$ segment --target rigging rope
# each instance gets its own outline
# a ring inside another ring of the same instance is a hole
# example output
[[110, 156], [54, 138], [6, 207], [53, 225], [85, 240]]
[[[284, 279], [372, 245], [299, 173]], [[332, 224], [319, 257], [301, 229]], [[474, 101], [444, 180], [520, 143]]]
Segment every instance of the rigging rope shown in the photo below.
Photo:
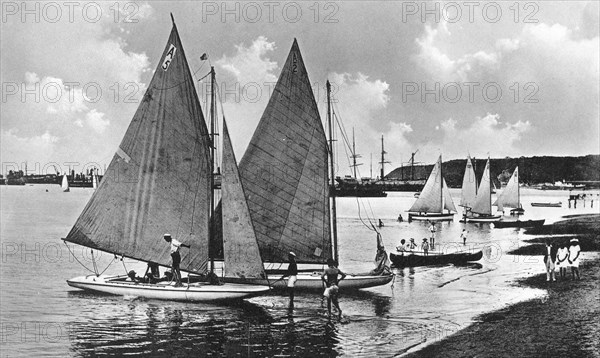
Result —
[[68, 249], [70, 253], [81, 266], [87, 270], [93, 273], [95, 273], [94, 271], [90, 269], [81, 262], [71, 250], [66, 241], [63, 241], [63, 242]]

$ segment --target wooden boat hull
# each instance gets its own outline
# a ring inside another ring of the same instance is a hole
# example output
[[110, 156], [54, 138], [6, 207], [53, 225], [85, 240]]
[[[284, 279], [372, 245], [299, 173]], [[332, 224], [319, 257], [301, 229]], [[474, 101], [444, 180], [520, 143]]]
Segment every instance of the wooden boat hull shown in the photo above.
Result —
[[208, 302], [232, 300], [237, 300], [262, 294], [267, 292], [271, 289], [267, 286], [247, 284], [235, 284], [211, 285], [204, 283], [193, 283], [188, 285], [184, 283], [184, 287], [176, 287], [172, 284], [162, 283], [154, 284], [138, 283], [123, 281], [126, 276], [103, 276], [90, 275], [76, 277], [66, 281], [70, 286], [90, 291], [100, 292], [118, 295], [142, 297], [152, 299], [197, 302]]
[[459, 221], [461, 222], [484, 223], [488, 223], [497, 222], [501, 219], [501, 215], [491, 215], [489, 216], [469, 217], [462, 217], [464, 218]]
[[[359, 289], [380, 286], [384, 285], [392, 281], [394, 274], [378, 276], [364, 275], [352, 275], [348, 274], [339, 284], [340, 289]], [[321, 277], [322, 272], [314, 272], [312, 273], [298, 273], [294, 289], [311, 291], [324, 289]], [[287, 288], [287, 278], [283, 280], [279, 280], [282, 275], [269, 275], [268, 280], [262, 279], [250, 279], [224, 278], [224, 282], [241, 283], [241, 282], [260, 285], [270, 285], [275, 289], [283, 289]]]
[[468, 262], [479, 261], [483, 256], [483, 251], [478, 251], [473, 253], [462, 253], [440, 254], [433, 254], [425, 256], [421, 254], [407, 253], [404, 255], [398, 255], [390, 252], [390, 259], [394, 267], [405, 267], [426, 266], [433, 265], [456, 264], [464, 264]]
[[531, 206], [536, 207], [562, 207], [562, 202], [557, 202], [559, 203], [531, 203]]
[[444, 214], [440, 213], [431, 213], [421, 214], [409, 213], [408, 216], [408, 221], [453, 221], [454, 217], [453, 213]]
[[539, 220], [515, 220], [505, 221], [501, 220], [494, 223], [494, 228], [524, 228], [539, 227], [544, 225], [545, 219]]

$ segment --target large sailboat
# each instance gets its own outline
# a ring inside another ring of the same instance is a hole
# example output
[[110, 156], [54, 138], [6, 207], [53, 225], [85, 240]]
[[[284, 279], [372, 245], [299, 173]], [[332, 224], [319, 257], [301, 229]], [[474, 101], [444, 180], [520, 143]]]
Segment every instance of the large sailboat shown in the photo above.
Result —
[[409, 210], [408, 221], [416, 220], [423, 221], [453, 221], [454, 212], [457, 211], [455, 207], [448, 188], [442, 173], [442, 156], [440, 155], [430, 174], [424, 187], [418, 198]]
[[470, 156], [468, 156], [462, 183], [461, 192], [461, 198], [459, 206], [463, 207], [463, 210], [468, 210], [473, 207], [476, 198], [477, 192], [477, 182], [475, 173], [473, 165]]
[[[297, 41], [295, 39], [270, 99], [239, 166], [243, 185], [262, 258], [267, 265], [268, 279], [244, 279], [225, 277], [226, 281], [262, 283], [271, 283], [276, 287], [285, 287], [285, 282], [278, 280], [281, 276], [281, 268], [285, 266], [289, 251], [295, 252], [297, 263], [308, 267], [309, 272], [300, 272], [295, 287], [302, 289], [323, 289], [319, 270], [313, 267], [322, 267], [330, 257], [338, 261], [335, 195], [330, 200], [330, 178], [334, 178], [333, 171], [328, 176], [328, 171], [333, 165], [326, 137], [308, 76]], [[392, 280], [393, 275], [388, 272], [359, 275], [349, 275], [340, 282], [340, 288], [351, 288], [356, 289], [384, 285]], [[331, 112], [328, 104], [328, 119]], [[328, 83], [328, 95], [331, 89]], [[388, 255], [379, 255], [387, 259]]]
[[[151, 265], [170, 266], [169, 244], [163, 240], [163, 234], [171, 232], [174, 238], [192, 247], [182, 252], [181, 270], [190, 274], [181, 288], [173, 282], [142, 282], [123, 276], [104, 276], [94, 268], [95, 274], [73, 278], [67, 281], [70, 286], [93, 291], [158, 299], [190, 301], [210, 301], [238, 299], [266, 292], [270, 288], [264, 285], [234, 284], [212, 285], [200, 280], [208, 272], [209, 254], [210, 220], [213, 199], [212, 177], [214, 157], [212, 136], [208, 131], [176, 26], [174, 22], [169, 39], [146, 92], [118, 149], [97, 189], [64, 241], [113, 254], [117, 257], [134, 259]], [[227, 254], [225, 264], [230, 273], [239, 277], [265, 277], [256, 241], [251, 234], [252, 224], [248, 220], [239, 223], [235, 232], [227, 231], [224, 250]], [[225, 129], [223, 166], [231, 177], [225, 180], [224, 206], [243, 217], [242, 190], [228, 135]]]
[[492, 189], [490, 173], [490, 161], [488, 158], [473, 205], [470, 210], [466, 211], [463, 216], [462, 222], [494, 222], [500, 220], [501, 216], [492, 214], [492, 203], [491, 201]]
[[529, 227], [542, 226], [545, 221], [544, 219], [534, 220], [519, 220], [518, 215], [520, 215], [524, 212], [520, 200], [520, 190], [519, 181], [518, 168], [517, 166], [505, 188], [498, 197], [493, 205], [497, 205], [498, 211], [504, 212], [504, 208], [507, 207], [511, 208], [510, 213], [517, 216], [516, 220], [502, 220], [494, 223], [494, 228], [517, 227]]

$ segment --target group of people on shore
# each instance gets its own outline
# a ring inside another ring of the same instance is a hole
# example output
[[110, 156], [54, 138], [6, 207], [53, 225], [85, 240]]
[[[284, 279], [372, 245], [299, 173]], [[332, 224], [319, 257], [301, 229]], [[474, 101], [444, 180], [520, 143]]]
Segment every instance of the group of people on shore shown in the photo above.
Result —
[[546, 269], [547, 279], [546, 281], [556, 281], [556, 275], [555, 271], [558, 271], [559, 276], [562, 278], [567, 278], [567, 268], [571, 268], [572, 279], [580, 279], [579, 266], [581, 259], [581, 250], [578, 239], [575, 238], [570, 240], [568, 247], [565, 243], [554, 245], [549, 241], [547, 240], [544, 255], [544, 261]]

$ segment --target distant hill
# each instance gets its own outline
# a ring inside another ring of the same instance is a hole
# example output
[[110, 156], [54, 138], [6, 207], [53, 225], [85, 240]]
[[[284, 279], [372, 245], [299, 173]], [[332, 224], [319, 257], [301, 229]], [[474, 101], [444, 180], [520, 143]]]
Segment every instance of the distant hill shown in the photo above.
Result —
[[[491, 159], [490, 164], [491, 176], [497, 187], [500, 185], [500, 181], [507, 181], [517, 165], [519, 166], [520, 182], [525, 184], [532, 185], [546, 183], [553, 183], [557, 181], [600, 181], [600, 155], [589, 155], [578, 157], [553, 157], [549, 156]], [[466, 163], [466, 158], [444, 162], [442, 166], [445, 179], [449, 187], [461, 187]], [[393, 169], [395, 170], [386, 175], [386, 179], [411, 179], [411, 166]], [[427, 179], [434, 165], [415, 165], [413, 170], [414, 180]], [[476, 158], [473, 162], [478, 180], [481, 178], [487, 159]]]

